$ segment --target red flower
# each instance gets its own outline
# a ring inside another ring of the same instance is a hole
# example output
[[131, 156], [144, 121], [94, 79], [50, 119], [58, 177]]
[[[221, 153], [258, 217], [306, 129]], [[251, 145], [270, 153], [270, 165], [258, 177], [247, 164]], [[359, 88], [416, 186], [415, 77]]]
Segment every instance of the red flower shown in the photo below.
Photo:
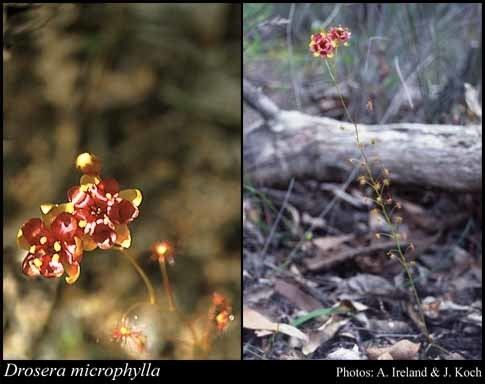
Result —
[[81, 240], [77, 237], [78, 229], [78, 225], [76, 220], [71, 213], [66, 212], [73, 207], [68, 205], [52, 207], [54, 211], [59, 212], [55, 217], [51, 215], [45, 215], [44, 220], [37, 218], [31, 219], [22, 225], [17, 236], [18, 246], [29, 251], [22, 264], [22, 269], [23, 273], [29, 276], [36, 276], [40, 275], [47, 278], [59, 277], [66, 273], [66, 281], [70, 284], [74, 283], [79, 276], [80, 270], [79, 264], [82, 258], [82, 247]]
[[338, 27], [332, 27], [329, 32], [329, 34], [328, 34], [330, 38], [338, 43], [343, 43], [344, 45], [348, 45], [348, 40], [350, 39], [351, 33], [348, 28], [345, 27], [345, 28], [339, 25]]
[[138, 207], [142, 199], [141, 191], [134, 189], [120, 191], [118, 182], [114, 179], [108, 179], [102, 180], [97, 176], [83, 175], [79, 186], [72, 187], [68, 192], [68, 198], [74, 207], [74, 216], [79, 220], [79, 226], [82, 230], [82, 239], [85, 250], [92, 250], [98, 247], [102, 249], [108, 249], [116, 244], [128, 248], [132, 242], [127, 224], [135, 219], [139, 213]]
[[331, 39], [329, 35], [328, 35], [323, 32], [311, 35], [311, 38], [309, 46], [311, 51], [313, 52], [315, 57], [331, 58], [334, 54], [335, 49], [337, 45], [336, 41]]

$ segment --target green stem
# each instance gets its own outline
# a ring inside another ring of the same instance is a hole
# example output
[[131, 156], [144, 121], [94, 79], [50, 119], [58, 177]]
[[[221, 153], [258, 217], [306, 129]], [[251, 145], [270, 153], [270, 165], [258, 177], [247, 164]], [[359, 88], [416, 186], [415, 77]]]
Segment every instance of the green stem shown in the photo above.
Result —
[[162, 275], [164, 288], [166, 292], [168, 299], [169, 305], [169, 309], [171, 312], [175, 312], [176, 308], [175, 303], [173, 297], [173, 292], [170, 284], [167, 270], [166, 265], [164, 258], [159, 262]]
[[125, 256], [130, 262], [133, 266], [144, 282], [147, 289], [148, 297], [148, 301], [151, 305], [156, 304], [156, 298], [154, 289], [148, 277], [139, 265], [135, 258], [125, 249], [121, 247], [113, 247]]
[[374, 180], [373, 175], [370, 169], [368, 161], [367, 156], [363, 148], [363, 145], [360, 140], [359, 133], [357, 125], [354, 121], [349, 111], [343, 98], [341, 90], [337, 80], [329, 64], [327, 59], [324, 59], [331, 77], [337, 90], [337, 92], [348, 119], [353, 125], [355, 130], [356, 142], [359, 149], [361, 153], [368, 176], [372, 183], [374, 184]]

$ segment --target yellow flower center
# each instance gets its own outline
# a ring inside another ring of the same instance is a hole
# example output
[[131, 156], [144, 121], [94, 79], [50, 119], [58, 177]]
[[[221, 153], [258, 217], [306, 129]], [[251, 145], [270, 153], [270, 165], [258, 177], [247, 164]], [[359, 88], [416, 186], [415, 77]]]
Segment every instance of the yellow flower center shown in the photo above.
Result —
[[85, 220], [80, 220], [78, 224], [79, 227], [81, 228], [85, 228], [87, 224], [87, 221]]
[[46, 236], [42, 236], [40, 239], [40, 244], [44, 245], [45, 244], [47, 243], [47, 238]]
[[59, 254], [55, 253], [52, 257], [52, 262], [56, 263], [59, 262], [59, 258], [60, 258]]
[[62, 247], [61, 248], [61, 243], [58, 241], [57, 240], [54, 244], [54, 249], [57, 253], [58, 252], [60, 251]]

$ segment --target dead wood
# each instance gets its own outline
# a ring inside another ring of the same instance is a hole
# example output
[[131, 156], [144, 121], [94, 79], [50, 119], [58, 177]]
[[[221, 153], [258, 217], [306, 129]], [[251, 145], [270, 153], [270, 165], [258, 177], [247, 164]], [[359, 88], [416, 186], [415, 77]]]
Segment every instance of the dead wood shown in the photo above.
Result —
[[[312, 116], [295, 111], [280, 110], [265, 96], [256, 90], [245, 80], [243, 98], [250, 106], [260, 112], [265, 120], [251, 130], [246, 130], [244, 137], [244, 160], [245, 176], [250, 178], [254, 184], [287, 184], [291, 178], [342, 181], [346, 178], [358, 162], [351, 163], [348, 159], [360, 159], [359, 151], [355, 143], [354, 128], [352, 124], [328, 118]], [[458, 191], [481, 191], [482, 130], [480, 125], [463, 126], [398, 123], [383, 125], [370, 125], [358, 124], [360, 138], [365, 145], [369, 159], [380, 159], [372, 164], [375, 171], [380, 172], [384, 166], [391, 171], [391, 180], [396, 183]]]

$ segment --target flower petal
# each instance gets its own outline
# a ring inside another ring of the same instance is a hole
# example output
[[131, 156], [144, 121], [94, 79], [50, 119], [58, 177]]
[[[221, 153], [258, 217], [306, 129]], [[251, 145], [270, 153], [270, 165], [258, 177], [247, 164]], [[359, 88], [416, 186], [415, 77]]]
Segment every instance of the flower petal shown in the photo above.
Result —
[[73, 239], [74, 236], [78, 229], [78, 224], [76, 220], [73, 215], [68, 213], [64, 212], [56, 216], [56, 218], [52, 221], [51, 225], [51, 229], [56, 238], [62, 240], [67, 241]]
[[[40, 275], [40, 267], [42, 264], [41, 260], [34, 255], [30, 253], [24, 258], [24, 259], [22, 263], [22, 272], [26, 275], [31, 277]], [[39, 261], [34, 261], [37, 260]]]
[[[37, 218], [33, 218], [24, 223], [21, 228], [17, 235], [17, 239], [19, 246], [25, 245], [24, 239], [30, 245], [37, 244], [40, 238], [45, 235], [46, 231], [44, 224], [41, 219]], [[18, 237], [23, 238], [21, 241]]]
[[116, 202], [111, 206], [108, 207], [108, 216], [114, 224], [126, 224], [134, 220], [138, 216], [139, 212], [138, 208], [129, 201], [121, 198], [118, 198]]
[[76, 282], [79, 277], [80, 273], [80, 268], [79, 264], [75, 262], [75, 263], [70, 264], [66, 264], [64, 267], [67, 275], [65, 278], [65, 280], [68, 284], [72, 284]]
[[88, 187], [86, 186], [94, 185], [98, 184], [101, 180], [99, 177], [93, 176], [84, 174], [86, 175], [81, 176], [80, 181], [80, 185]]
[[91, 251], [97, 248], [97, 243], [88, 235], [83, 235], [81, 238], [82, 243], [82, 247], [84, 251]]
[[113, 195], [119, 192], [119, 183], [113, 178], [108, 178], [110, 179], [105, 179], [98, 184], [97, 187], [105, 194], [109, 193]]
[[142, 200], [142, 194], [140, 190], [136, 189], [127, 189], [119, 192], [119, 197], [120, 197], [131, 202], [135, 207], [137, 207], [141, 204]]
[[30, 249], [30, 245], [29, 243], [23, 234], [23, 233], [22, 229], [19, 229], [17, 235], [17, 246], [20, 248], [25, 250], [29, 250]]
[[127, 225], [125, 224], [121, 224], [123, 225], [115, 225], [116, 239], [116, 244], [117, 244], [124, 248], [129, 248], [131, 244], [131, 237], [129, 229]]
[[71, 188], [70, 188], [67, 195], [68, 195], [68, 200], [74, 204], [76, 208], [85, 208], [95, 203], [92, 197], [85, 191], [79, 186], [75, 186]]
[[100, 249], [108, 249], [112, 247], [116, 240], [116, 232], [107, 225], [105, 224], [97, 224], [92, 235], [92, 238], [97, 244]]
[[81, 239], [77, 235], [74, 239], [69, 242], [63, 242], [61, 254], [62, 254], [62, 262], [65, 263], [71, 264], [75, 262], [79, 263], [82, 259], [83, 255], [83, 244]]
[[43, 264], [41, 268], [41, 274], [45, 277], [50, 278], [59, 277], [63, 275], [65, 270], [63, 264], [59, 260], [59, 255], [55, 255], [51, 256], [45, 256], [43, 259]]
[[41, 210], [43, 214], [43, 220], [46, 226], [49, 228], [54, 219], [61, 213], [67, 212], [68, 213], [74, 213], [74, 203], [65, 203], [63, 204], [45, 204], [41, 205]]

